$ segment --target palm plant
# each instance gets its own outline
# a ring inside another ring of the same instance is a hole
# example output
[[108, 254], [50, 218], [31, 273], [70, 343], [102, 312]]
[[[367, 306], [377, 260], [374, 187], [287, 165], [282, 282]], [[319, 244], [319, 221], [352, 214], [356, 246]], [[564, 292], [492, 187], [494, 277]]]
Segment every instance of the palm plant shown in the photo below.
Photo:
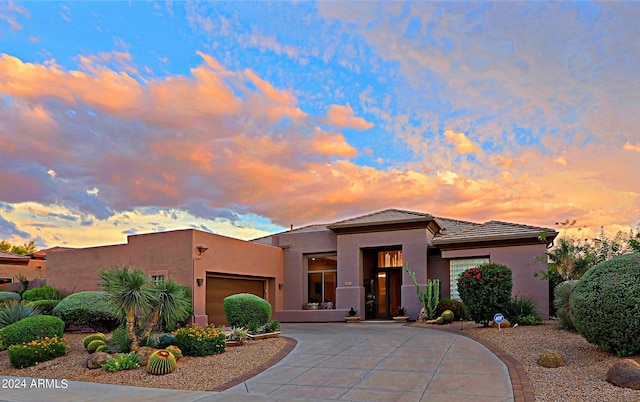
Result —
[[189, 313], [190, 304], [186, 298], [183, 287], [174, 281], [170, 280], [160, 284], [150, 286], [150, 278], [144, 271], [134, 270], [127, 266], [120, 267], [116, 266], [109, 270], [105, 269], [100, 272], [101, 284], [102, 289], [108, 294], [110, 299], [122, 313], [121, 320], [125, 327], [131, 343], [131, 351], [138, 351], [142, 339], [149, 338], [151, 332], [161, 319], [165, 323], [174, 323], [184, 320]]

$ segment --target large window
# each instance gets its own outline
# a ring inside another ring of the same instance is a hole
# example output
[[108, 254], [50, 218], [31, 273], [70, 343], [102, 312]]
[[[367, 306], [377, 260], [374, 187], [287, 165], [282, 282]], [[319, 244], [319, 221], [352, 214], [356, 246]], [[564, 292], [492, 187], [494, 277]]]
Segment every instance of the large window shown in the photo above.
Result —
[[460, 298], [457, 287], [457, 280], [459, 275], [463, 272], [470, 268], [476, 267], [484, 263], [490, 262], [489, 257], [479, 257], [481, 258], [461, 259], [450, 260], [450, 299], [458, 299]]
[[308, 303], [334, 303], [333, 306], [335, 306], [336, 289], [337, 281], [337, 257], [335, 254], [331, 255], [322, 254], [324, 255], [311, 255], [306, 257], [308, 276]]

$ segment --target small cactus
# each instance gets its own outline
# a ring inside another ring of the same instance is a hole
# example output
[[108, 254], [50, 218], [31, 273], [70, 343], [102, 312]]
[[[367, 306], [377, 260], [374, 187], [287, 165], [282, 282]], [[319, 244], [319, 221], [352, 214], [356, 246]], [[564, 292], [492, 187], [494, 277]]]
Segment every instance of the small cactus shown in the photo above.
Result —
[[174, 355], [175, 359], [178, 360], [183, 357], [182, 351], [181, 351], [179, 347], [174, 345], [169, 345], [165, 350], [169, 351], [170, 353]]
[[441, 315], [442, 318], [444, 319], [445, 323], [449, 323], [453, 321], [454, 319], [454, 313], [450, 310], [445, 310]]
[[176, 363], [176, 359], [173, 354], [166, 350], [158, 350], [151, 355], [147, 363], [147, 371], [151, 374], [158, 375], [162, 375], [170, 373], [174, 371], [177, 365]]
[[91, 341], [87, 346], [87, 350], [89, 353], [93, 353], [96, 352], [96, 351], [99, 346], [106, 345], [105, 341], [98, 339]]
[[444, 325], [445, 323], [445, 321], [443, 317], [441, 316], [436, 319], [435, 323], [439, 325]]
[[107, 346], [108, 345], [104, 344], [99, 346], [95, 349], [95, 352], [104, 352], [106, 350]]
[[101, 340], [105, 342], [106, 342], [106, 337], [104, 334], [100, 333], [95, 333], [87, 336], [83, 339], [83, 346], [84, 346], [86, 350], [89, 344], [89, 343], [95, 340]]

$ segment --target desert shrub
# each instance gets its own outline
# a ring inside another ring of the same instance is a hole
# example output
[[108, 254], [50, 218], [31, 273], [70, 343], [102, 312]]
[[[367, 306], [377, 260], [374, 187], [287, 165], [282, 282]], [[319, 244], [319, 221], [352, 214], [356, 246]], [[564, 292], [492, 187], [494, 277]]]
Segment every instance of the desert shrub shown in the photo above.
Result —
[[2, 334], [3, 342], [5, 346], [20, 344], [24, 342], [30, 342], [42, 338], [58, 336], [59, 338], [63, 338], [64, 325], [63, 321], [56, 317], [44, 315], [37, 315], [39, 316], [28, 317], [21, 320], [2, 329]]
[[61, 300], [53, 300], [48, 299], [44, 300], [37, 300], [29, 303], [32, 305], [37, 308], [40, 312], [42, 314], [48, 315], [52, 315], [54, 307], [55, 308], [60, 301]]
[[559, 283], [554, 289], [554, 298], [553, 302], [558, 321], [559, 328], [571, 331], [576, 331], [572, 321], [572, 315], [573, 315], [570, 303], [570, 296], [578, 282], [577, 280], [570, 280]]
[[107, 342], [107, 350], [112, 353], [126, 353], [130, 352], [132, 342], [129, 336], [125, 327], [117, 327], [111, 334]]
[[66, 354], [66, 339], [57, 336], [53, 336], [13, 345], [8, 348], [9, 361], [14, 367], [19, 368], [29, 367], [34, 365], [39, 362], [47, 361]]
[[13, 292], [2, 291], [1, 293], [0, 291], [0, 302], [12, 301], [20, 301], [21, 299], [20, 294]]
[[572, 311], [572, 321], [576, 329], [588, 342], [598, 345], [604, 349], [615, 353], [621, 357], [630, 356], [640, 351], [640, 287], [637, 282], [640, 275], [640, 252], [616, 257], [610, 260], [599, 263], [584, 274], [575, 287], [570, 297], [570, 304]]
[[175, 335], [170, 333], [164, 333], [166, 334], [161, 334], [157, 339], [157, 347], [160, 348], [167, 348], [168, 346], [175, 345]]
[[133, 369], [139, 367], [138, 358], [135, 353], [131, 352], [132, 353], [120, 353], [116, 354], [113, 358], [109, 359], [103, 364], [102, 368], [108, 371], [113, 372], [117, 372], [123, 370], [128, 370]]
[[39, 287], [27, 290], [22, 293], [22, 299], [27, 301], [46, 300], [61, 300], [61, 292], [58, 290], [46, 284]]
[[0, 329], [17, 322], [25, 318], [40, 315], [40, 310], [28, 303], [23, 303], [16, 301], [11, 301], [9, 302], [0, 303]]
[[270, 333], [271, 332], [277, 332], [281, 330], [281, 326], [279, 321], [271, 321], [264, 325], [265, 331], [266, 332]]
[[506, 266], [494, 263], [484, 263], [477, 267], [471, 268], [461, 273], [458, 279], [458, 291], [462, 300], [466, 307], [470, 317], [476, 322], [487, 326], [495, 314], [504, 310], [511, 298], [512, 286], [512, 271]]
[[[504, 316], [507, 318], [511, 325], [517, 324], [522, 325], [535, 325], [541, 323], [541, 318], [538, 309], [537, 303], [531, 298], [527, 296], [514, 296], [505, 307], [504, 312]], [[523, 317], [528, 317], [524, 323], [523, 321]]]
[[193, 315], [192, 298], [192, 294], [191, 290], [188, 286], [182, 285], [178, 285], [183, 291], [183, 298], [188, 306], [184, 311], [178, 311], [176, 315], [172, 316], [168, 319], [165, 315], [161, 315], [159, 319], [159, 325], [163, 332], [172, 332], [181, 327], [185, 326]]
[[66, 326], [72, 325], [89, 327], [98, 332], [110, 332], [119, 326], [118, 316], [118, 312], [110, 302], [105, 292], [99, 292], [85, 291], [72, 294], [61, 300], [53, 310], [53, 315], [59, 317], [64, 321]]
[[253, 294], [242, 293], [226, 297], [223, 301], [223, 307], [226, 319], [230, 327], [247, 327], [250, 323], [255, 322], [261, 326], [269, 322], [271, 315], [271, 305], [265, 300]]
[[181, 349], [183, 354], [189, 356], [205, 356], [212, 355], [224, 352], [226, 348], [226, 337], [223, 331], [212, 325], [206, 327], [202, 327], [198, 325], [194, 325], [178, 329], [175, 334], [175, 344]]
[[451, 310], [454, 314], [456, 320], [462, 319], [466, 320], [468, 317], [467, 310], [463, 302], [457, 300], [445, 298], [439, 301], [436, 314], [440, 317], [445, 310]]

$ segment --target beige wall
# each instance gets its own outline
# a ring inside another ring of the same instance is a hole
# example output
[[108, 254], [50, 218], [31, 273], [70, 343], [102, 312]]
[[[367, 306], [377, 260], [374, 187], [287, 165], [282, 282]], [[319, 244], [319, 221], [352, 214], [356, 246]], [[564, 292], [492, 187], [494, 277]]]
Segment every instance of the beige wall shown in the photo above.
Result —
[[[201, 287], [197, 286], [197, 278], [205, 279], [207, 272], [234, 274], [266, 278], [267, 284], [267, 300], [276, 312], [282, 305], [282, 291], [278, 290], [277, 284], [282, 282], [282, 250], [276, 247], [266, 246], [190, 229], [128, 236], [128, 243], [124, 244], [59, 251], [49, 254], [47, 262], [47, 283], [62, 291], [64, 295], [85, 290], [99, 290], [99, 273], [101, 269], [119, 265], [126, 265], [143, 270], [151, 275], [161, 274], [191, 288], [193, 293], [195, 321], [202, 325], [207, 325], [207, 317], [205, 312], [206, 280]], [[209, 248], [200, 256], [197, 249], [198, 244]]]
[[25, 276], [27, 280], [41, 279], [46, 277], [46, 261], [42, 260], [29, 260], [27, 264], [0, 263], [0, 277], [9, 277], [13, 278], [13, 282], [18, 282], [18, 276], [21, 275]]

